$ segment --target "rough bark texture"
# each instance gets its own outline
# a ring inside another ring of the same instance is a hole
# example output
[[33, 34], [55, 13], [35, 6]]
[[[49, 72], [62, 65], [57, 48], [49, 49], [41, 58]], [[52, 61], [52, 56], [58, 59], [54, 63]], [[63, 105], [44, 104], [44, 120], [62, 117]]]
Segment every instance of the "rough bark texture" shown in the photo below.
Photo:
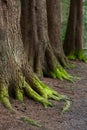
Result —
[[68, 24], [66, 35], [64, 43], [64, 50], [66, 54], [67, 55], [71, 55], [77, 52], [78, 51], [82, 50], [82, 0], [76, 0], [78, 1], [74, 0], [71, 0], [70, 5], [70, 10]]
[[61, 27], [61, 14], [60, 9], [61, 11], [60, 6], [61, 8], [60, 4], [60, 0], [50, 0], [52, 1], [48, 0], [46, 1], [47, 3], [47, 12], [48, 26], [48, 30], [50, 42], [52, 46], [53, 50], [54, 53], [57, 58], [63, 66], [66, 66], [67, 62], [68, 62], [66, 57], [65, 56], [62, 45], [61, 36], [61, 29], [60, 31]]
[[51, 47], [48, 34], [48, 30], [47, 17], [46, 2], [46, 0], [41, 0], [43, 1], [38, 0], [37, 2], [36, 0], [36, 5], [37, 9], [36, 11], [37, 25], [38, 37], [40, 46], [42, 47], [42, 52], [44, 57], [43, 58], [45, 59], [42, 59], [46, 62], [44, 63], [43, 61], [43, 68], [44, 66], [43, 70], [45, 71], [45, 73], [49, 70], [47, 69], [55, 70], [53, 69], [57, 68], [57, 62], [55, 57], [53, 53], [53, 51]]
[[76, 0], [71, 0], [70, 5], [70, 11], [69, 16], [67, 29], [64, 43], [64, 50], [66, 54], [73, 53], [74, 50], [75, 52], [75, 39], [76, 25], [77, 13], [77, 9]]
[[41, 62], [40, 64], [41, 59], [40, 61], [41, 57], [41, 50], [39, 46], [39, 44], [37, 32], [36, 16], [35, 13], [36, 8], [36, 4], [35, 0], [31, 0], [27, 1], [26, 0], [22, 0], [22, 5], [21, 9], [22, 7], [21, 14], [22, 12], [21, 19], [21, 27], [23, 40], [25, 51], [27, 52], [28, 58], [29, 63], [34, 71], [35, 72], [39, 74], [40, 73], [42, 73]]
[[[29, 59], [30, 63], [32, 61], [33, 70], [40, 75], [42, 75], [43, 72], [47, 73], [48, 69], [47, 65], [47, 61], [48, 63], [50, 58], [54, 59], [52, 58], [54, 54], [53, 54], [51, 46], [49, 41], [48, 32], [47, 19], [46, 2], [45, 0], [39, 1], [41, 0], [36, 1], [36, 0], [31, 1], [30, 0], [28, 4], [26, 0], [24, 0], [22, 3], [22, 14], [23, 16], [21, 18], [21, 23], [23, 39], [25, 48], [25, 51], [27, 47], [27, 52]], [[48, 49], [45, 48], [50, 48], [49, 51], [50, 49], [51, 57], [50, 55], [49, 59], [45, 60], [45, 53], [48, 52]], [[50, 65], [52, 66], [51, 64], [54, 64], [55, 66], [57, 65], [53, 63], [55, 62], [54, 61], [53, 59], [51, 63]], [[26, 12], [27, 8], [29, 10]], [[27, 15], [24, 14], [25, 11], [26, 13]], [[32, 58], [33, 60], [33, 61], [31, 60]]]
[[[0, 102], [1, 102], [9, 109], [13, 111], [13, 109], [10, 103], [9, 99], [10, 93], [13, 97], [13, 94], [15, 98], [21, 101], [23, 101], [23, 98], [24, 94], [43, 104], [45, 107], [50, 106], [52, 106], [52, 103], [47, 99], [51, 98], [56, 100], [60, 100], [63, 99], [64, 101], [67, 100], [67, 99], [59, 94], [55, 91], [51, 89], [39, 80], [32, 70], [28, 61], [27, 55], [26, 54], [24, 50], [21, 34], [20, 26], [20, 22], [21, 6], [20, 1], [14, 0], [8, 0], [6, 1], [0, 0]], [[64, 112], [66, 108], [67, 110], [67, 105], [65, 109], [64, 107]]]
[[[39, 75], [42, 76], [42, 72], [44, 75], [51, 76], [57, 78], [59, 78], [63, 76], [63, 78], [67, 77], [66, 75], [65, 77], [60, 73], [64, 73], [56, 70], [62, 68], [63, 71], [63, 69], [60, 65], [60, 64], [55, 55], [52, 47], [50, 43], [48, 32], [48, 28], [47, 13], [47, 9], [46, 0], [41, 0], [43, 1], [37, 0], [39, 1], [34, 0], [30, 2], [33, 3], [29, 5], [26, 0], [24, 1], [23, 1], [25, 4], [22, 3], [22, 12], [28, 8], [31, 10], [25, 11], [27, 14], [27, 16], [24, 15], [24, 13], [23, 14], [22, 13], [23, 17], [21, 17], [21, 21], [22, 33], [24, 40], [23, 39], [24, 43], [25, 49], [28, 48], [28, 53], [26, 54], [29, 54], [29, 51], [32, 52], [32, 56], [31, 55], [28, 55], [28, 57], [33, 57], [34, 56], [33, 60], [32, 65], [34, 68], [33, 70]], [[62, 48], [62, 44], [59, 45], [61, 46], [57, 48], [61, 48], [61, 55], [59, 59], [62, 59], [60, 60], [63, 64], [63, 59], [65, 59], [65, 56]], [[57, 31], [56, 28], [53, 28], [55, 33]], [[58, 38], [57, 40], [57, 36], [54, 37], [56, 37], [56, 41], [59, 40], [60, 38], [60, 36], [59, 36], [59, 39]], [[35, 51], [32, 51], [32, 47], [34, 49], [35, 47]], [[29, 31], [33, 36], [29, 35]], [[26, 25], [29, 23], [30, 23], [30, 25]], [[60, 33], [60, 29], [59, 31], [59, 35], [60, 35]], [[29, 21], [27, 24], [26, 21]], [[57, 24], [58, 28], [59, 28], [59, 23], [58, 26]], [[32, 7], [32, 8], [30, 7], [31, 5]], [[26, 38], [27, 40], [27, 41], [25, 40]], [[55, 13], [54, 11], [53, 14]], [[24, 19], [24, 23], [23, 21]], [[28, 12], [29, 11], [31, 12]], [[29, 18], [30, 17], [32, 18]], [[55, 23], [55, 20], [54, 21]], [[27, 33], [24, 33], [25, 32]], [[53, 76], [54, 75], [56, 76]]]

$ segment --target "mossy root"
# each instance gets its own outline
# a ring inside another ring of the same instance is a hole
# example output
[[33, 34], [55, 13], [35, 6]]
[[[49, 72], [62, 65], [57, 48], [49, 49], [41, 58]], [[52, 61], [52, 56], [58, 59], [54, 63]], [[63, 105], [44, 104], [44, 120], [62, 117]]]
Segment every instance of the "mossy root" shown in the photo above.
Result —
[[[66, 107], [62, 109], [64, 110], [62, 111], [68, 110], [66, 109], [70, 109], [68, 108], [71, 106], [67, 105], [67, 103], [69, 104], [68, 98], [62, 95], [50, 88], [41, 81], [36, 77], [34, 77], [34, 82], [35, 88], [33, 88], [26, 82], [24, 77], [22, 75], [21, 78], [20, 83], [16, 84], [15, 91], [16, 100], [17, 98], [18, 100], [23, 102], [23, 96], [24, 94], [33, 99], [39, 102], [46, 108], [49, 106], [51, 107], [54, 106], [53, 103], [48, 100], [49, 99], [51, 99], [59, 101], [65, 101], [66, 103]], [[4, 84], [0, 84], [1, 85], [0, 90], [1, 90], [0, 93], [0, 100], [9, 110], [14, 111], [14, 109], [13, 109], [9, 100], [8, 86], [7, 86]], [[37, 92], [36, 90], [37, 88]]]
[[80, 50], [82, 51], [78, 51], [77, 54], [76, 54], [78, 59], [86, 63], [87, 63], [87, 57], [84, 51], [85, 50]]
[[39, 83], [37, 84], [43, 88], [43, 92], [46, 94], [42, 95], [46, 97], [44, 98], [56, 100], [59, 101], [65, 101], [66, 103], [66, 104], [63, 109], [63, 112], [65, 112], [69, 110], [70, 106], [70, 99], [66, 96], [62, 95], [50, 88], [41, 81], [36, 77], [36, 80], [35, 78], [36, 81], [34, 81]]
[[0, 83], [0, 102], [8, 109], [12, 112], [16, 111], [12, 108], [11, 102], [10, 104], [9, 97], [8, 88], [4, 83]]
[[69, 100], [64, 100], [66, 101], [66, 105], [63, 107], [62, 114], [63, 114], [69, 111], [71, 105], [71, 101]]
[[29, 124], [33, 125], [37, 127], [41, 127], [39, 128], [43, 127], [41, 124], [34, 120], [29, 118], [30, 117], [23, 116], [19, 119], [23, 121], [23, 122], [27, 122]]
[[66, 71], [66, 70], [61, 67], [58, 68], [51, 72], [50, 73], [53, 78], [59, 78], [61, 80], [65, 79], [66, 80], [73, 82], [77, 79], [76, 77], [69, 75]]
[[45, 98], [41, 96], [31, 88], [27, 82], [25, 80], [25, 88], [24, 89], [27, 95], [28, 96], [41, 103], [42, 103], [45, 108], [49, 107], [47, 106], [52, 106], [54, 105]]

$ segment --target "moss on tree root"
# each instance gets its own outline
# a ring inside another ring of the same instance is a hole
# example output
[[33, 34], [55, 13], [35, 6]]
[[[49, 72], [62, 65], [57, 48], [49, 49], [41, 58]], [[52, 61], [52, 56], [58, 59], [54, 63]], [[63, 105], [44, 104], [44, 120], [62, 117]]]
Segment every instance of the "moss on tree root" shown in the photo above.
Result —
[[[26, 82], [24, 77], [22, 76], [20, 76], [18, 84], [16, 84], [15, 91], [14, 90], [15, 94], [15, 98], [18, 99], [18, 100], [23, 102], [23, 98], [24, 94], [33, 99], [36, 101], [41, 102], [39, 103], [43, 104], [43, 105], [46, 109], [48, 106], [52, 106], [50, 107], [54, 106], [53, 103], [48, 100], [49, 99], [51, 99], [59, 101], [64, 101], [66, 102], [66, 106], [63, 109], [63, 111], [67, 111], [65, 110], [70, 108], [70, 105], [67, 104], [67, 101], [70, 102], [68, 98], [65, 96], [63, 96], [52, 89], [50, 88], [41, 81], [35, 76], [33, 80], [33, 82], [35, 86], [35, 89], [32, 84], [32, 87]], [[9, 98], [8, 87], [4, 84], [0, 84], [1, 85], [0, 90], [1, 88], [0, 95], [0, 102], [2, 102], [8, 109], [13, 111], [15, 109], [13, 109], [9, 100]]]
[[65, 79], [69, 81], [74, 82], [77, 78], [68, 74], [65, 69], [64, 69], [60, 66], [59, 68], [55, 69], [55, 70], [50, 72], [51, 76], [54, 78], [59, 78], [61, 80]]
[[29, 118], [29, 117], [24, 116], [19, 119], [21, 120], [35, 126], [39, 127], [43, 127], [41, 124], [34, 120]]
[[80, 51], [76, 51], [71, 54], [68, 56], [67, 55], [68, 59], [73, 60], [79, 59], [79, 60], [84, 62], [87, 63], [87, 56], [85, 54], [84, 50], [78, 50]]
[[82, 49], [81, 51], [77, 51], [77, 53], [76, 54], [78, 59], [86, 63], [87, 63], [87, 56], [86, 56], [84, 51]]
[[4, 104], [6, 108], [7, 108], [11, 111], [14, 111], [14, 109], [13, 109], [9, 100], [9, 99], [8, 86], [7, 88], [6, 84], [2, 83], [0, 83], [0, 102]]

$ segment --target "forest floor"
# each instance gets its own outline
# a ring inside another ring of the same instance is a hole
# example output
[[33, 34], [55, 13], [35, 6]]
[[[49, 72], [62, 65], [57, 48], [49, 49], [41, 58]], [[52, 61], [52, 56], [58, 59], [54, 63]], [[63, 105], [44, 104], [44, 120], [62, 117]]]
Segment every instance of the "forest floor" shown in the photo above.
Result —
[[80, 79], [73, 83], [72, 83], [68, 81], [61, 81], [57, 79], [46, 78], [42, 79], [45, 83], [59, 92], [64, 95], [67, 95], [72, 99], [70, 111], [62, 115], [61, 112], [62, 107], [63, 109], [64, 103], [62, 102], [53, 102], [55, 103], [55, 107], [49, 107], [46, 109], [39, 103], [36, 102], [30, 99], [29, 100], [26, 98], [24, 99], [24, 103], [21, 103], [13, 99], [11, 99], [12, 106], [19, 112], [23, 115], [25, 115], [31, 118], [36, 120], [41, 123], [44, 127], [39, 128], [35, 126], [30, 125], [20, 120], [19, 119], [19, 114], [11, 114], [1, 103], [0, 106], [0, 130], [87, 130], [87, 64], [86, 64], [82, 62], [75, 61], [74, 63], [76, 66], [76, 67], [69, 70], [70, 74], [80, 77]]

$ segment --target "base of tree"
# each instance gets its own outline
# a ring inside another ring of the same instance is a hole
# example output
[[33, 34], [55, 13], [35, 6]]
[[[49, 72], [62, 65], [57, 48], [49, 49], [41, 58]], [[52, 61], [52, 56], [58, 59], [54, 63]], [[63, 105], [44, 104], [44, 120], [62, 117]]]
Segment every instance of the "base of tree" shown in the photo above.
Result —
[[54, 78], [59, 78], [61, 80], [65, 79], [69, 81], [74, 82], [76, 77], [74, 77], [68, 74], [66, 70], [61, 67], [63, 66], [58, 67], [56, 70], [50, 72], [50, 75]]
[[79, 59], [79, 60], [84, 62], [87, 63], [87, 56], [85, 54], [84, 50], [79, 50], [81, 51], [74, 52], [68, 56], [67, 56], [69, 60], [72, 60]]
[[87, 63], [87, 56], [85, 54], [84, 50], [80, 50], [82, 51], [78, 51], [77, 54], [77, 58], [82, 61], [86, 63]]
[[[40, 102], [46, 109], [49, 105], [51, 107], [55, 105], [47, 99], [51, 99], [59, 101], [64, 101], [66, 102], [66, 106], [63, 108], [63, 112], [68, 111], [70, 107], [70, 103], [69, 98], [66, 98], [68, 97], [62, 95], [50, 88], [41, 81], [35, 76], [33, 80], [35, 86], [34, 88], [32, 84], [31, 87], [26, 81], [24, 77], [22, 76], [20, 76], [19, 82], [17, 86], [15, 88], [15, 92], [14, 90], [15, 96], [15, 98], [20, 101], [23, 102], [23, 97], [24, 95], [33, 99], [36, 101]], [[7, 108], [12, 111], [15, 111], [12, 106], [9, 99], [10, 98], [9, 95], [8, 85], [7, 87], [5, 83], [0, 83], [0, 86], [4, 86], [2, 87], [0, 87], [0, 102], [4, 104], [6, 108]]]
[[75, 60], [76, 59], [76, 55], [75, 54], [71, 54], [67, 56], [69, 60]]

